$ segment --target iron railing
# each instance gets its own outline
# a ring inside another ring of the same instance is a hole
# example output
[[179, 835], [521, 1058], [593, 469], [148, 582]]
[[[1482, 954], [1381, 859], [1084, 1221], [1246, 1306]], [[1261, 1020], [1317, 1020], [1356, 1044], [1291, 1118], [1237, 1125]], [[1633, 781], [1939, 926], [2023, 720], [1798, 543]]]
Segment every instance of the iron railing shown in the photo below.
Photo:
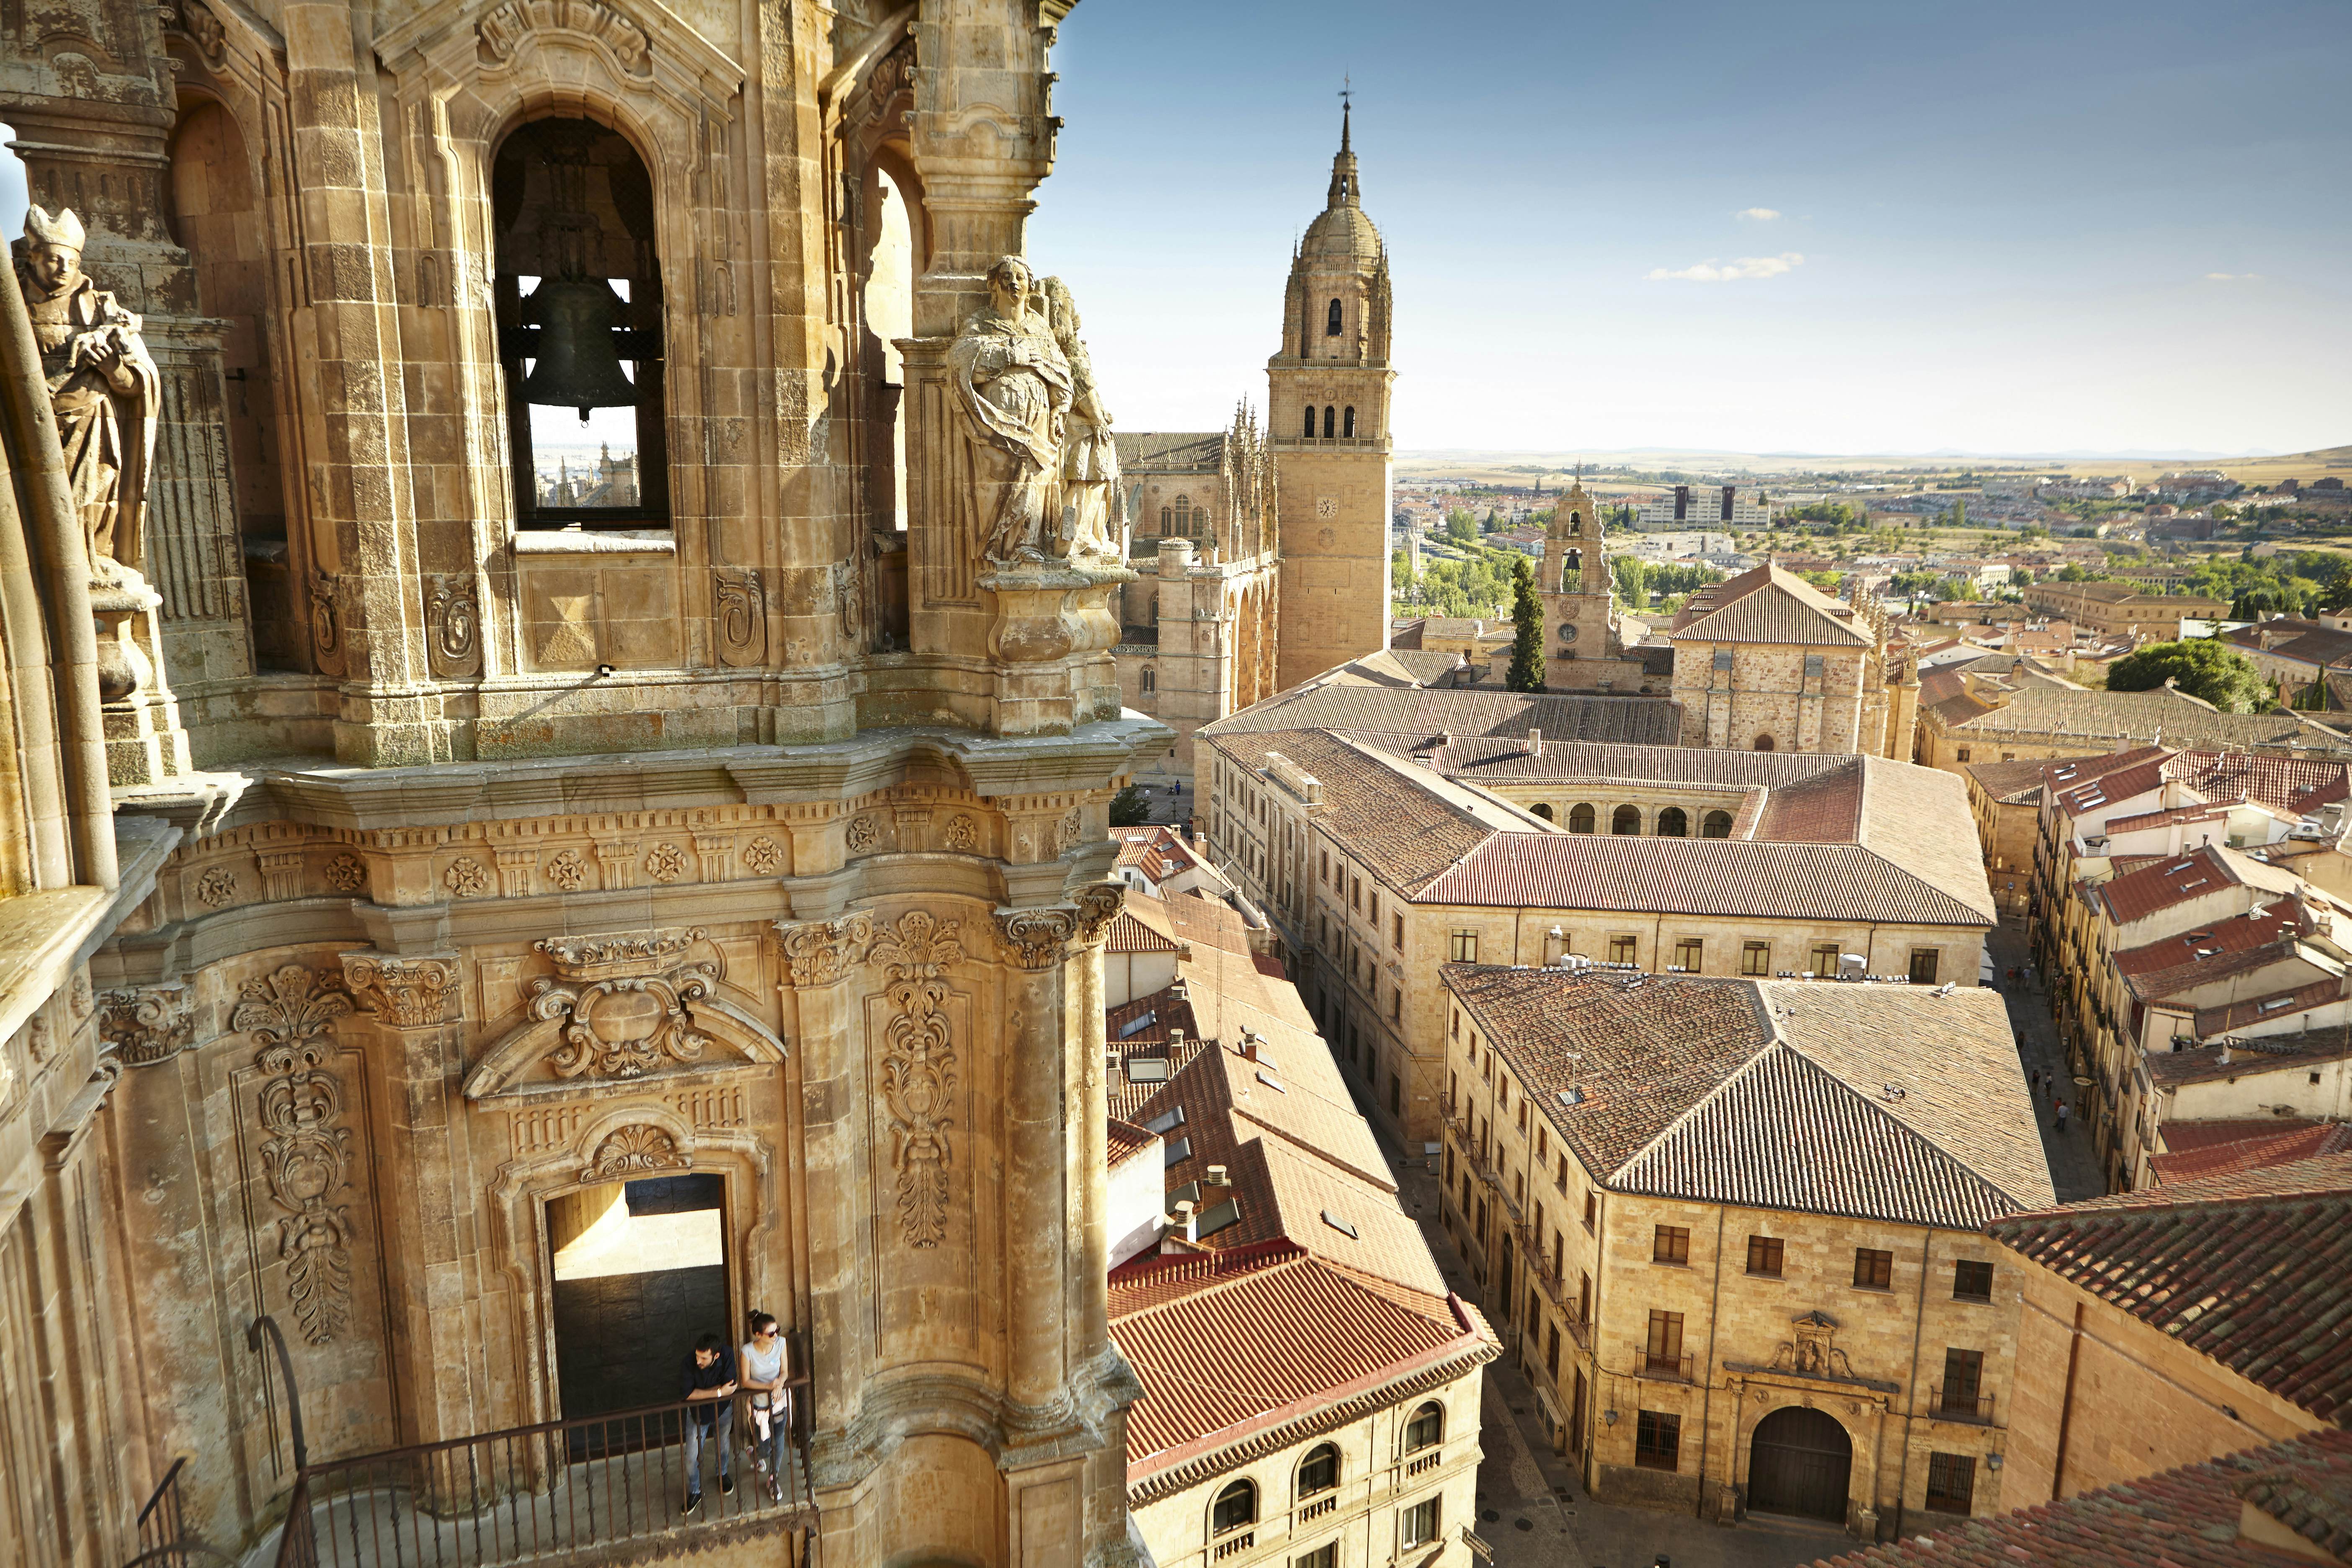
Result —
[[[788, 1429], [782, 1436], [778, 1476], [753, 1473], [748, 1405], [740, 1395], [732, 1424], [732, 1493], [720, 1489], [715, 1457], [703, 1457], [690, 1472], [685, 1462], [687, 1424], [710, 1409], [709, 1403], [667, 1405], [608, 1415], [562, 1420], [302, 1466], [297, 1473], [276, 1568], [488, 1568], [743, 1521], [765, 1521], [790, 1533], [786, 1563], [806, 1562], [806, 1533], [817, 1521], [807, 1449]], [[680, 1513], [691, 1473], [703, 1501], [692, 1514]]]
[[193, 1568], [217, 1563], [234, 1568], [235, 1558], [189, 1534], [179, 1487], [188, 1457], [176, 1458], [135, 1520], [139, 1551], [124, 1568]]
[[1644, 1342], [1634, 1342], [1635, 1374], [1643, 1377], [1689, 1383], [1692, 1377], [1693, 1357], [1687, 1352], [1666, 1352], [1654, 1349]]
[[1931, 1389], [1933, 1414], [1945, 1419], [1974, 1423], [1990, 1423], [1993, 1419], [1994, 1405], [1993, 1395], [1979, 1393], [1974, 1386], [1948, 1387], [1937, 1385]]

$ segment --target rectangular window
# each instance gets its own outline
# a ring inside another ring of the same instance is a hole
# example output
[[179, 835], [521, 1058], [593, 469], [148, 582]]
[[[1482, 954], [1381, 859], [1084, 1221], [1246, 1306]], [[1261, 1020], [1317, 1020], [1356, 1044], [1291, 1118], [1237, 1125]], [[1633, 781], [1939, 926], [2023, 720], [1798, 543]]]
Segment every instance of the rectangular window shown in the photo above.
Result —
[[1556, 1189], [1564, 1194], [1568, 1190], [1569, 1163], [1567, 1154], [1563, 1152], [1559, 1156], [1555, 1182]]
[[1451, 1018], [1450, 1032], [1453, 1038], [1458, 1040], [1460, 1037], [1460, 1016], [1458, 1008], [1451, 1011]]
[[1440, 1497], [1433, 1496], [1402, 1511], [1402, 1544], [1407, 1548], [1415, 1548], [1432, 1543], [1437, 1539], [1440, 1524]]
[[1654, 1262], [1687, 1265], [1689, 1257], [1689, 1231], [1687, 1227], [1656, 1226], [1654, 1238]]
[[1685, 973], [1696, 973], [1702, 972], [1704, 940], [1696, 938], [1684, 938], [1676, 941], [1675, 963]]
[[1939, 1407], [1948, 1413], [1968, 1415], [1978, 1415], [1982, 1381], [1982, 1352], [1948, 1347]]
[[1339, 1568], [1338, 1542], [1332, 1542], [1294, 1559], [1294, 1568]]
[[1451, 933], [1449, 943], [1451, 962], [1474, 963], [1477, 962], [1478, 942], [1477, 932], [1467, 931], [1455, 931]]
[[1768, 976], [1770, 973], [1770, 945], [1768, 942], [1748, 941], [1743, 943], [1741, 973], [1749, 976]]
[[1609, 963], [1630, 964], [1637, 962], [1637, 938], [1630, 935], [1619, 935], [1609, 938]]
[[1857, 1289], [1890, 1289], [1893, 1256], [1892, 1251], [1866, 1248], [1856, 1248], [1853, 1283]]
[[1329, 856], [1327, 850], [1318, 854], [1319, 865], [1318, 876], [1321, 881], [1328, 885], [1330, 879]]
[[1637, 1413], [1635, 1462], [1638, 1467], [1670, 1471], [1679, 1468], [1679, 1415], [1643, 1410]]
[[1957, 750], [1956, 757], [1958, 762], [1965, 763], [1970, 761], [1971, 753], [1970, 748], [1967, 746], [1959, 746]]
[[1580, 1271], [1577, 1322], [1582, 1324], [1591, 1322], [1591, 1279], [1589, 1272]]
[[1404, 924], [1402, 914], [1392, 916], [1392, 947], [1401, 951], [1404, 938]]
[[1646, 1366], [1652, 1370], [1678, 1373], [1681, 1367], [1683, 1353], [1684, 1314], [1652, 1309], [1649, 1313], [1646, 1350]]
[[1909, 956], [1909, 977], [1912, 984], [1930, 985], [1937, 984], [1939, 960], [1939, 949], [1913, 949]]
[[1990, 1262], [1962, 1260], [1955, 1263], [1953, 1295], [1955, 1300], [1988, 1301], [1991, 1299], [1993, 1266]]
[[1402, 1087], [1399, 1076], [1392, 1072], [1389, 1078], [1388, 1107], [1390, 1114], [1393, 1117], [1401, 1115]]
[[1784, 1259], [1784, 1240], [1780, 1238], [1751, 1235], [1748, 1242], [1747, 1271], [1749, 1275], [1776, 1278], [1782, 1277]]
[[1925, 1506], [1927, 1510], [1963, 1515], [1971, 1514], [1976, 1458], [1970, 1456], [1931, 1453], [1929, 1457]]
[[1597, 1201], [1596, 1194], [1589, 1190], [1585, 1195], [1582, 1220], [1585, 1228], [1590, 1232], [1594, 1227]]
[[1392, 991], [1391, 1012], [1391, 1021], [1401, 1020], [1402, 994], [1401, 985]]
[[1559, 1326], [1555, 1323], [1549, 1326], [1547, 1332], [1546, 1365], [1548, 1373], [1556, 1380], [1559, 1373], [1559, 1363], [1560, 1344]]
[[1838, 973], [1841, 948], [1835, 943], [1822, 943], [1813, 947], [1811, 973], [1817, 977], [1834, 978]]
[[1564, 1237], [1561, 1233], [1554, 1231], [1551, 1242], [1551, 1271], [1555, 1278], [1564, 1278]]
[[1549, 1158], [1549, 1149], [1548, 1128], [1539, 1125], [1537, 1130], [1535, 1158], [1539, 1165]]

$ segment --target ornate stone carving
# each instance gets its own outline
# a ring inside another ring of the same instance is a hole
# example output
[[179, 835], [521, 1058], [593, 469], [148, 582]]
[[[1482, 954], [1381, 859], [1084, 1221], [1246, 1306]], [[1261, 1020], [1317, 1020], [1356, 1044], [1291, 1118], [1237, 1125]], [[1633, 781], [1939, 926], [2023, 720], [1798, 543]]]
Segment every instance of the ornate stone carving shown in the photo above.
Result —
[[1076, 896], [1079, 924], [1078, 940], [1087, 945], [1100, 942], [1123, 909], [1127, 891], [1125, 884], [1115, 879], [1087, 885]]
[[1770, 1365], [1772, 1370], [1795, 1373], [1800, 1375], [1847, 1380], [1855, 1378], [1846, 1354], [1833, 1344], [1837, 1326], [1834, 1320], [1815, 1310], [1792, 1321], [1792, 1339], [1778, 1346]]
[[207, 68], [217, 73], [226, 65], [226, 38], [223, 23], [199, 0], [181, 0], [178, 9], [181, 26], [193, 43]]
[[192, 993], [184, 984], [174, 983], [157, 986], [114, 989], [100, 993], [97, 999], [97, 1032], [101, 1041], [115, 1047], [119, 1059], [127, 1065], [146, 1065], [168, 1059], [184, 1048], [193, 1038]]
[[351, 1224], [346, 1208], [331, 1200], [349, 1184], [352, 1134], [339, 1124], [343, 1104], [340, 1080], [325, 1068], [334, 1047], [325, 1037], [331, 1022], [353, 1012], [352, 1000], [338, 979], [324, 981], [310, 968], [291, 963], [244, 984], [229, 1020], [232, 1029], [254, 1033], [261, 1047], [255, 1064], [268, 1077], [259, 1093], [260, 1161], [272, 1199], [285, 1213], [278, 1222], [280, 1259], [286, 1264], [288, 1293], [306, 1339], [312, 1344], [329, 1343], [347, 1324], [352, 1294]]
[[362, 889], [367, 882], [366, 868], [362, 859], [355, 854], [342, 852], [330, 860], [323, 871], [323, 878], [330, 888], [340, 892], [353, 893]]
[[264, 882], [264, 898], [271, 901], [289, 900], [300, 896], [306, 861], [302, 851], [297, 850], [263, 851], [257, 857]]
[[763, 834], [753, 837], [744, 848], [742, 858], [745, 867], [757, 876], [773, 876], [781, 871], [783, 858], [781, 847], [772, 837]]
[[47, 1012], [35, 1015], [29, 1021], [26, 1030], [28, 1057], [36, 1068], [46, 1065], [56, 1051], [56, 1031]]
[[465, 898], [487, 896], [491, 887], [489, 874], [478, 859], [468, 856], [461, 856], [452, 860], [444, 874], [444, 884], [455, 897]]
[[879, 830], [876, 818], [869, 815], [852, 818], [845, 830], [845, 842], [851, 854], [864, 854], [871, 851], [878, 841]]
[[1055, 840], [1056, 854], [1061, 853], [1077, 846], [1084, 837], [1084, 820], [1081, 809], [1074, 806], [1066, 813], [1057, 825]]
[[909, 1247], [937, 1247], [945, 1237], [958, 1061], [945, 1007], [948, 991], [942, 970], [964, 958], [958, 921], [940, 922], [925, 910], [908, 913], [875, 942], [868, 959], [887, 966], [886, 995], [892, 1014], [885, 1028], [882, 1095], [892, 1129], [891, 1161], [898, 1173], [898, 1206], [902, 1236]]
[[970, 853], [977, 850], [979, 840], [978, 829], [973, 818], [968, 815], [959, 814], [950, 819], [943, 836], [944, 846], [950, 851], [960, 853]]
[[799, 989], [831, 984], [841, 978], [847, 965], [856, 961], [856, 949], [870, 939], [873, 931], [872, 917], [861, 911], [832, 921], [793, 924], [779, 922], [777, 928], [787, 963], [787, 983]]
[[983, 541], [981, 554], [991, 563], [1042, 562], [1060, 551], [1059, 541], [1049, 536], [1047, 508], [1059, 483], [1065, 416], [1072, 394], [1071, 366], [1034, 308], [1035, 279], [1022, 258], [1006, 256], [987, 275], [991, 302], [967, 319], [949, 349], [948, 361], [961, 420], [963, 456], [955, 471], [971, 476], [969, 486], [958, 487], [971, 537]]
[[477, 26], [479, 56], [484, 63], [501, 67], [511, 62], [521, 45], [536, 31], [568, 31], [603, 43], [625, 74], [640, 78], [650, 77], [652, 66], [648, 38], [643, 29], [614, 7], [599, 0], [507, 0], [486, 14]]
[[583, 1173], [583, 1179], [603, 1182], [621, 1179], [662, 1171], [691, 1169], [692, 1159], [679, 1149], [670, 1132], [645, 1123], [634, 1123], [619, 1128], [603, 1139]]
[[708, 883], [728, 880], [735, 839], [730, 835], [709, 835], [696, 833], [691, 837], [700, 879]]
[[1125, 553], [1118, 533], [1123, 510], [1118, 500], [1120, 474], [1109, 414], [1101, 402], [1087, 348], [1080, 335], [1080, 317], [1068, 289], [1059, 278], [1047, 278], [1041, 287], [1053, 335], [1070, 369], [1072, 386], [1055, 502], [1049, 505], [1049, 521], [1058, 520], [1058, 553], [1076, 559], [1118, 559]]
[[529, 897], [533, 891], [532, 882], [539, 858], [537, 851], [530, 846], [497, 847], [493, 852], [500, 896], [507, 898]]
[[1069, 905], [1041, 908], [999, 909], [992, 914], [1000, 942], [1009, 957], [1023, 969], [1034, 971], [1049, 967], [1059, 959], [1065, 946], [1079, 930], [1078, 912]]
[[549, 882], [562, 891], [579, 891], [584, 887], [586, 877], [585, 863], [576, 849], [566, 848], [559, 851], [548, 858], [544, 870]]
[[345, 672], [345, 655], [342, 644], [341, 578], [313, 568], [307, 588], [312, 656], [320, 672], [337, 677]]
[[205, 870], [197, 879], [194, 888], [194, 896], [208, 907], [218, 909], [236, 898], [239, 889], [238, 878], [227, 867], [215, 866]]
[[767, 639], [764, 595], [761, 576], [756, 569], [722, 567], [714, 574], [714, 609], [718, 630], [718, 650], [721, 663], [731, 668], [754, 667], [765, 662]]
[[162, 377], [144, 343], [141, 316], [121, 307], [112, 292], [97, 288], [80, 266], [86, 237], [83, 224], [70, 209], [54, 216], [37, 205], [28, 209], [17, 260], [19, 283], [30, 312], [65, 458], [68, 481], [83, 531], [93, 584], [140, 587], [143, 527], [162, 396]]
[[683, 876], [687, 868], [685, 852], [676, 843], [661, 842], [646, 854], [645, 864], [648, 874], [656, 883], [666, 884], [677, 881]]
[[480, 614], [476, 584], [471, 575], [434, 574], [425, 579], [428, 648], [434, 673], [442, 676], [468, 676], [478, 673], [480, 666]]
[[395, 956], [357, 951], [341, 955], [349, 988], [386, 1025], [399, 1029], [434, 1026], [450, 1021], [458, 995], [459, 961], [454, 956]]
[[554, 960], [559, 973], [530, 982], [529, 1013], [534, 1020], [561, 1020], [560, 1044], [546, 1058], [548, 1068], [561, 1079], [590, 1075], [602, 1080], [640, 1078], [660, 1068], [665, 1058], [682, 1063], [697, 1060], [710, 1043], [688, 1016], [687, 1004], [709, 995], [718, 975], [715, 963], [684, 963], [686, 952], [707, 935], [700, 927], [680, 932], [641, 936], [542, 939], [534, 946]]

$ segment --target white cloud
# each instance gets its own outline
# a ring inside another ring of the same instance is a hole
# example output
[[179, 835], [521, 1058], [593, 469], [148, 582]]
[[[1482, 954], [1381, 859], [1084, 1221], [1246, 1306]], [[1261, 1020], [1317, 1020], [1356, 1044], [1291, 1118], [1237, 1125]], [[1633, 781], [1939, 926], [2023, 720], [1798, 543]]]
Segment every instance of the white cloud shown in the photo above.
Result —
[[2210, 272], [2203, 275], [2205, 280], [2219, 282], [2233, 282], [2260, 280], [2262, 275], [2251, 273], [2236, 274], [2222, 272]]
[[1762, 222], [1779, 219], [1782, 215], [1780, 211], [1764, 206], [1754, 206], [1740, 211], [1734, 216], [1740, 219]]
[[1645, 275], [1648, 280], [1685, 280], [1698, 282], [1715, 282], [1752, 279], [1766, 279], [1786, 274], [1805, 261], [1803, 254], [1788, 251], [1773, 257], [1738, 258], [1725, 264], [1713, 258], [1681, 269], [1654, 268]]

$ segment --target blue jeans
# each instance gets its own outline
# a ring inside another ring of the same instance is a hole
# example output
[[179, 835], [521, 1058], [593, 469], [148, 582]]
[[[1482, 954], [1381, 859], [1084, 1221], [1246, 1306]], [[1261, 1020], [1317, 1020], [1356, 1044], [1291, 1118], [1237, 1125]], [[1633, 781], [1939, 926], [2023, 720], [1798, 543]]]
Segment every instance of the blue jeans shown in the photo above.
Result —
[[715, 1430], [706, 1430], [700, 1422], [701, 1412], [689, 1409], [685, 1425], [685, 1461], [688, 1498], [699, 1497], [701, 1490], [701, 1448], [708, 1442], [716, 1447], [721, 1479], [731, 1479], [731, 1453], [729, 1440], [735, 1406], [731, 1399], [716, 1401]]
[[770, 1417], [768, 1436], [764, 1439], [759, 1438], [756, 1418], [746, 1415], [751, 1422], [750, 1446], [753, 1459], [764, 1462], [771, 1475], [781, 1475], [781, 1454], [783, 1433], [790, 1415], [785, 1394], [779, 1393], [769, 1396], [774, 1402], [768, 1414]]

